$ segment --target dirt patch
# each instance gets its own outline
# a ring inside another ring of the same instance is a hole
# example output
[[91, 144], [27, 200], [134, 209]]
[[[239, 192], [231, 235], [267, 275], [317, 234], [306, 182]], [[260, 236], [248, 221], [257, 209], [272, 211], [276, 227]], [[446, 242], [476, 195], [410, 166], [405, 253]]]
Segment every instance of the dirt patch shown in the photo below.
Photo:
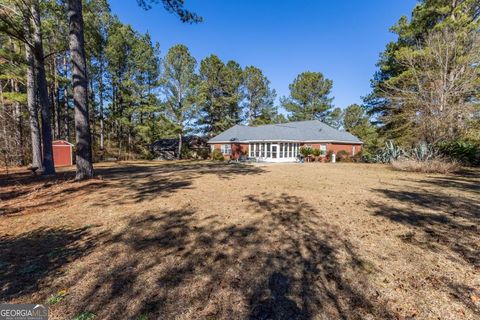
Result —
[[343, 164], [286, 164], [249, 166], [203, 162], [125, 162], [96, 165], [97, 178], [86, 182], [73, 182], [73, 171], [67, 168], [55, 179], [33, 178], [21, 171], [0, 179], [0, 300], [8, 302], [45, 302], [51, 296], [61, 296], [50, 307], [51, 319], [69, 319], [83, 312], [95, 313], [98, 319], [357, 319], [475, 319], [480, 311], [480, 202], [480, 172], [475, 170], [456, 175], [431, 175], [397, 172], [380, 165]]

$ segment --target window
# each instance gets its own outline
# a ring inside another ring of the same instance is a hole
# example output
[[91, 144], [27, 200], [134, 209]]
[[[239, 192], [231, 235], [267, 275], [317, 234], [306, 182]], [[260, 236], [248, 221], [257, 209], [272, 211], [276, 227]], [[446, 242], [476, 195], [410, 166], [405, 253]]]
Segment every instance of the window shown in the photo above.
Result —
[[258, 159], [259, 155], [259, 149], [260, 151], [259, 146], [259, 145], [257, 142], [255, 145], [255, 157], [257, 157]]
[[249, 146], [249, 157], [254, 157], [254, 144], [250, 143]]
[[230, 155], [231, 153], [231, 145], [229, 144], [222, 144], [221, 146], [221, 150], [222, 154], [226, 155]]
[[289, 158], [293, 157], [293, 144], [288, 144], [289, 149], [288, 150], [288, 157], [291, 157]]
[[271, 155], [270, 150], [271, 152], [271, 145], [272, 144], [268, 143], [266, 145], [266, 156], [268, 159]]
[[327, 149], [326, 144], [320, 144], [320, 154], [323, 155], [321, 156], [326, 155], [327, 151]]
[[279, 146], [279, 158], [283, 158], [283, 143], [280, 143]]

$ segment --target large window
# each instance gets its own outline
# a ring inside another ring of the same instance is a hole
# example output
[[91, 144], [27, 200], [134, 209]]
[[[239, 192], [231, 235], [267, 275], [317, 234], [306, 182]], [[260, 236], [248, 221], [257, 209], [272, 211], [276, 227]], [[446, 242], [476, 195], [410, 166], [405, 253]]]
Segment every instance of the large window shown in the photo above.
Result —
[[268, 143], [266, 145], [266, 156], [268, 159], [271, 155], [271, 145], [272, 144]]
[[280, 143], [279, 146], [279, 158], [283, 158], [283, 143]]
[[259, 148], [259, 144], [257, 142], [255, 145], [255, 157], [257, 157], [258, 159], [260, 150]]
[[327, 152], [327, 148], [326, 144], [321, 144], [320, 147], [320, 153], [323, 157], [324, 154], [325, 156]]
[[227, 155], [231, 155], [231, 145], [229, 144], [222, 144], [221, 146], [221, 150], [222, 154]]

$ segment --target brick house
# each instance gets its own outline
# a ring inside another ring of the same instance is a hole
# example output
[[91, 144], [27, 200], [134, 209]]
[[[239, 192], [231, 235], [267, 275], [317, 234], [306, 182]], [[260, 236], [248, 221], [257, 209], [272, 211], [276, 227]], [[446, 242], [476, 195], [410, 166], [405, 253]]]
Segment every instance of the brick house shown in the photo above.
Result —
[[208, 141], [212, 151], [218, 148], [227, 159], [237, 159], [243, 155], [260, 161], [273, 162], [294, 162], [302, 146], [309, 146], [316, 149], [320, 149], [322, 155], [326, 155], [330, 151], [337, 153], [342, 150], [352, 156], [361, 151], [363, 142], [348, 132], [337, 130], [317, 120], [268, 125], [254, 126], [236, 125], [214, 137]]

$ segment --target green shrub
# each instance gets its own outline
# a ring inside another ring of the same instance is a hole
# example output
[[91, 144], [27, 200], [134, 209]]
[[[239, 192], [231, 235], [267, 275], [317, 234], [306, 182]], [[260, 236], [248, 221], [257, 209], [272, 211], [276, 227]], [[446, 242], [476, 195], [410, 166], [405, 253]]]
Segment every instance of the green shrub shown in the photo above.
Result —
[[348, 152], [344, 150], [341, 150], [337, 152], [336, 157], [336, 161], [342, 162], [343, 161], [348, 161], [349, 157], [349, 153]]
[[439, 151], [442, 155], [449, 157], [464, 164], [471, 165], [480, 165], [480, 144], [469, 141], [456, 140], [458, 141], [443, 143], [438, 145]]
[[212, 153], [212, 160], [217, 161], [224, 161], [225, 159], [223, 155], [219, 149], [214, 149]]
[[313, 154], [313, 149], [310, 147], [306, 146], [302, 146], [300, 149], [300, 154], [305, 157], [309, 157], [308, 156]]
[[334, 153], [332, 150], [329, 150], [326, 155], [327, 160], [330, 161], [331, 161], [332, 157]]
[[204, 148], [200, 149], [198, 149], [196, 153], [197, 153], [197, 157], [204, 160], [207, 159], [208, 159], [209, 155], [210, 155], [210, 151], [208, 149]]
[[190, 159], [194, 158], [194, 155], [192, 151], [188, 146], [189, 145], [183, 144], [181, 150], [181, 159]]
[[321, 153], [320, 150], [321, 149], [315, 149], [317, 148], [313, 149], [312, 154], [313, 156], [318, 157], [319, 157]]

